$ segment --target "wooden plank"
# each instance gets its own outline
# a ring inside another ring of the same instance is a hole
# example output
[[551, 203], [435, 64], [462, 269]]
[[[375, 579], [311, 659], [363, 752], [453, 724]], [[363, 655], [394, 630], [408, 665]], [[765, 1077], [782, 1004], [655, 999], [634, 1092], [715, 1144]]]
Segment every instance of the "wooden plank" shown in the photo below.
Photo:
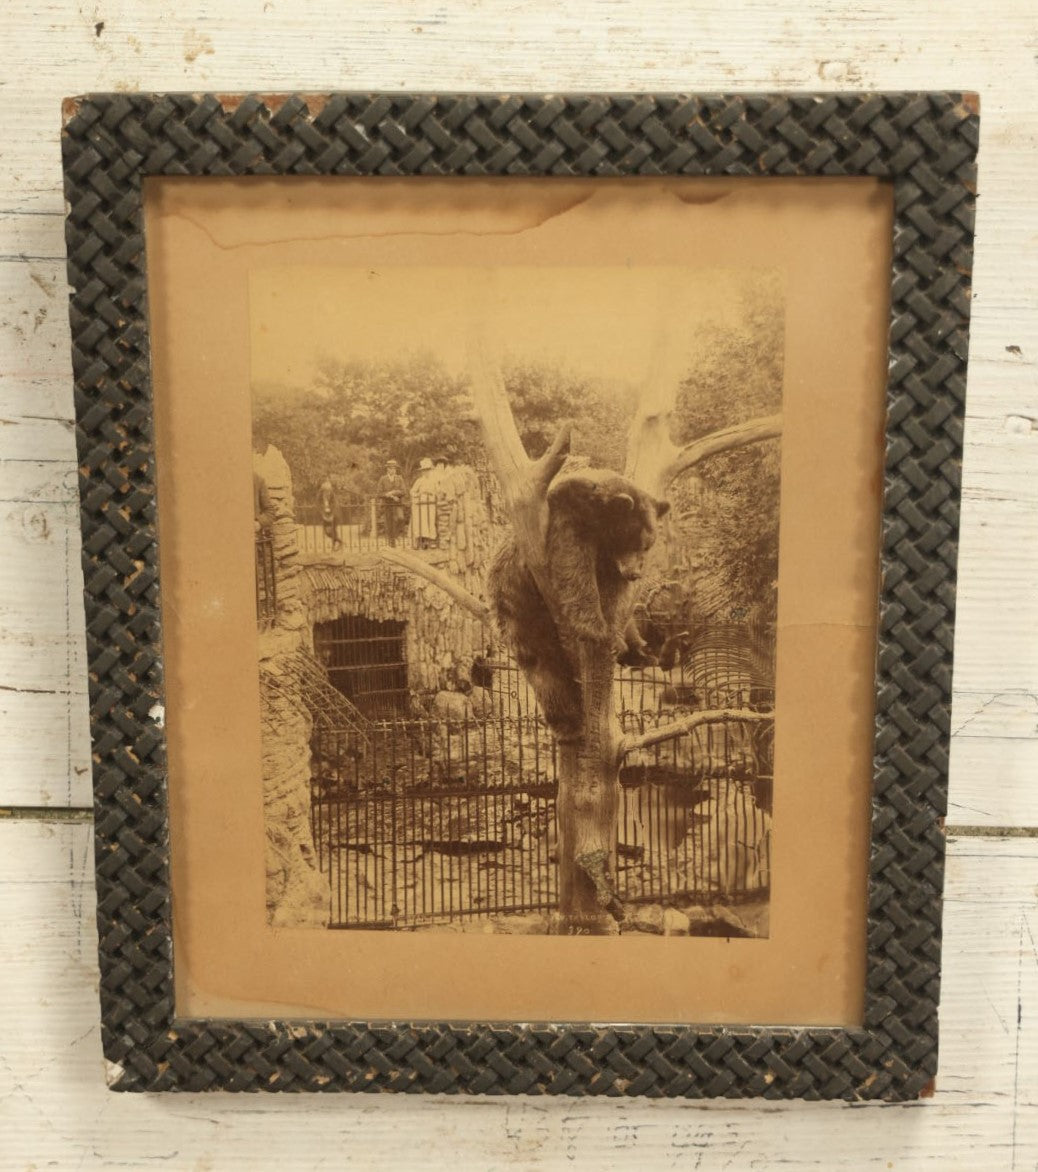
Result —
[[[1028, 0], [991, 0], [981, 21], [966, 2], [907, 4], [878, 0], [866, 8], [841, 0], [806, 0], [785, 7], [756, 0], [720, 7], [677, 0], [652, 0], [651, 15], [631, 1], [584, 0], [579, 13], [548, 0], [523, 0], [514, 4], [445, 3], [432, 10], [420, 0], [400, 0], [373, 13], [362, 7], [318, 2], [307, 9], [323, 34], [279, 0], [216, 0], [212, 3], [134, 5], [125, 0], [89, 5], [66, 0], [22, 1], [0, 13], [0, 35], [12, 51], [11, 75], [33, 80], [22, 88], [22, 100], [0, 113], [0, 137], [5, 143], [5, 176], [0, 182], [0, 209], [53, 213], [61, 211], [54, 150], [61, 97], [86, 90], [238, 90], [338, 87], [437, 90], [712, 89], [955, 88], [970, 84], [993, 93], [986, 113], [993, 129], [1026, 121], [1033, 84], [1033, 21]], [[989, 151], [1006, 153], [1021, 145], [1020, 133], [1003, 138], [988, 132]], [[1021, 201], [1027, 198], [1026, 183], [1010, 187], [1006, 188]]]
[[1038, 1158], [1038, 915], [1033, 898], [1038, 876], [1038, 841], [1031, 839], [953, 839], [950, 844], [945, 930], [940, 1073], [935, 1098], [902, 1106], [715, 1102], [702, 1104], [530, 1099], [466, 1101], [407, 1097], [174, 1095], [134, 1096], [106, 1092], [99, 1043], [89, 824], [0, 821], [0, 920], [5, 923], [5, 990], [0, 1002], [0, 1119], [19, 1121], [5, 1128], [6, 1167], [143, 1167], [163, 1161], [177, 1168], [441, 1167], [530, 1167], [764, 1169], [779, 1167], [858, 1170], [980, 1168], [1031, 1169]]
[[[63, 269], [65, 258], [63, 211], [59, 207], [52, 210], [19, 210], [11, 209], [0, 211], [0, 263], [18, 261], [29, 263], [39, 261], [57, 265]], [[42, 287], [48, 291], [48, 295], [65, 294], [64, 272], [58, 282], [52, 279], [52, 271], [34, 268]], [[49, 143], [53, 140], [53, 135], [47, 134], [44, 139]]]
[[5, 734], [0, 739], [0, 806], [91, 807], [92, 801], [87, 701], [85, 691], [77, 693], [57, 690], [31, 690], [0, 684], [0, 724]]
[[43, 376], [65, 376], [71, 386], [71, 354], [64, 258], [21, 259], [15, 255], [0, 260], [0, 354], [3, 360], [0, 370], [5, 378], [37, 378]]
[[1038, 697], [1028, 692], [1001, 693], [956, 693], [952, 725], [950, 798], [947, 819], [949, 826], [959, 825], [993, 827], [1013, 825], [1035, 825], [1038, 821], [1038, 797], [1034, 779], [1038, 771]]
[[71, 590], [82, 582], [79, 565], [78, 511], [70, 505], [60, 511], [32, 504], [7, 507], [0, 503], [0, 526], [8, 556], [0, 566], [0, 625], [3, 629], [5, 652], [0, 668], [0, 686], [85, 692], [85, 663], [81, 605], [71, 614]]
[[[959, 550], [959, 576], [956, 609], [955, 688], [973, 692], [1033, 691], [1038, 688], [1038, 595], [1033, 586], [1038, 579], [1038, 508], [1025, 498], [997, 497], [964, 499]], [[1002, 458], [1008, 463], [1017, 459], [1011, 446], [1002, 449]], [[1022, 472], [1030, 460], [1018, 464]]]

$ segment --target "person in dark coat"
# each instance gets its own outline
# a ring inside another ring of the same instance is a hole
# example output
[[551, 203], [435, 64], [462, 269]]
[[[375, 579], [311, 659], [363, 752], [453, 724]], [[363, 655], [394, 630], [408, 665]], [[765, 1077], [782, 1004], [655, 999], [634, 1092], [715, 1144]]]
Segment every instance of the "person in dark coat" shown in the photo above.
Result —
[[390, 545], [397, 545], [397, 539], [405, 529], [405, 501], [407, 497], [406, 485], [400, 473], [397, 461], [389, 459], [386, 465], [386, 472], [379, 480], [376, 487], [376, 493], [378, 500], [380, 529]]

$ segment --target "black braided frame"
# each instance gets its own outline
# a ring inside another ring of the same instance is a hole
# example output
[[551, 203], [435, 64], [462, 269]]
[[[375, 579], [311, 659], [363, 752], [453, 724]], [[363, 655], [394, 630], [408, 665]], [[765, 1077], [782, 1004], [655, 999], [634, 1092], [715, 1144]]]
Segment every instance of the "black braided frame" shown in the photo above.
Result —
[[[116, 94], [67, 101], [63, 143], [92, 722], [103, 1045], [117, 1090], [246, 1089], [905, 1099], [929, 1092], [936, 1071], [941, 909], [959, 493], [978, 125], [976, 97], [958, 94], [463, 96], [355, 94], [234, 98]], [[865, 1028], [589, 1027], [576, 1025], [174, 1022], [164, 735], [149, 712], [163, 700], [150, 372], [141, 181], [147, 175], [676, 175], [876, 176], [893, 180], [895, 209]]]

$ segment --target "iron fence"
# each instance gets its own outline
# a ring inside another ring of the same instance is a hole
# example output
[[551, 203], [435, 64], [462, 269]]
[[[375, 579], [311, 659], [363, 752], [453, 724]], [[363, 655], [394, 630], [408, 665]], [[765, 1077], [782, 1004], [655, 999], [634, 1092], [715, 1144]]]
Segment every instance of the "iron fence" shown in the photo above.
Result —
[[[758, 718], [732, 717], [705, 724], [648, 748], [628, 752], [620, 768], [621, 798], [616, 859], [618, 892], [625, 903], [643, 902], [705, 904], [713, 902], [738, 903], [770, 892], [773, 767], [773, 714], [761, 712]], [[644, 732], [647, 722], [644, 717], [638, 722]]]
[[[558, 750], [525, 677], [511, 657], [494, 651], [488, 631], [485, 652], [453, 667], [441, 691], [418, 693], [408, 688], [405, 624], [348, 615], [314, 627], [315, 672], [322, 677], [324, 691], [347, 699], [352, 718], [315, 716], [312, 743], [312, 825], [320, 866], [329, 879], [332, 927], [417, 927], [426, 923], [550, 909], [557, 901], [556, 820]], [[738, 709], [743, 714], [717, 718], [651, 746], [627, 753], [620, 770], [621, 796], [615, 856], [618, 894], [624, 903], [706, 905], [766, 897], [770, 889], [773, 697], [766, 665], [741, 627], [695, 633], [671, 669], [616, 669], [617, 714], [626, 733], [644, 733], [683, 715], [709, 709]]]
[[450, 503], [435, 494], [417, 493], [398, 503], [378, 497], [353, 496], [338, 500], [329, 515], [317, 504], [296, 504], [294, 511], [299, 547], [305, 553], [326, 553], [342, 550], [361, 552], [388, 545], [418, 550], [438, 547], [446, 534]]
[[[553, 740], [538, 715], [522, 718], [499, 716], [476, 720], [375, 721], [363, 742], [352, 730], [315, 729], [311, 816], [319, 864], [329, 879], [332, 928], [406, 927], [499, 914], [542, 912], [558, 905], [556, 802], [559, 766]], [[771, 723], [763, 719], [725, 719], [628, 755], [620, 771], [621, 797], [616, 850], [618, 895], [624, 903], [705, 904], [766, 896], [770, 886]]]
[[333, 794], [319, 788], [313, 804], [314, 833], [320, 864], [328, 873], [331, 905], [331, 928], [392, 928], [481, 916], [545, 910], [558, 904], [557, 870], [551, 859], [555, 814], [554, 787], [502, 785], [450, 789], [419, 787], [406, 793]]
[[255, 539], [256, 586], [256, 601], [257, 621], [260, 629], [268, 628], [275, 622], [277, 610], [277, 589], [274, 554], [273, 537], [268, 530], [258, 530]]
[[330, 800], [359, 798], [386, 793], [408, 794], [423, 789], [441, 791], [480, 787], [496, 790], [508, 786], [555, 784], [557, 780], [557, 756], [554, 742], [540, 718], [502, 719], [411, 719], [367, 721], [364, 738], [358, 739], [355, 729], [315, 723], [311, 746], [311, 774], [315, 792]]
[[314, 624], [314, 654], [325, 669], [332, 685], [367, 716], [377, 718], [408, 715], [410, 696], [405, 644], [406, 626], [403, 621], [374, 619], [355, 614], [342, 614], [335, 620]]

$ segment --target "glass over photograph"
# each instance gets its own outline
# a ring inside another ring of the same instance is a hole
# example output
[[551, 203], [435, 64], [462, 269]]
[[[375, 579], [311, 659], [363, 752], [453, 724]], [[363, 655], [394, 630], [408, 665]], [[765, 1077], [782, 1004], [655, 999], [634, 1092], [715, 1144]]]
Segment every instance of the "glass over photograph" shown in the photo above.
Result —
[[568, 266], [342, 268], [301, 265], [254, 269], [250, 281], [257, 644], [261, 703], [268, 923], [275, 926], [420, 932], [767, 937], [769, 930], [784, 308], [784, 284], [775, 270]]

